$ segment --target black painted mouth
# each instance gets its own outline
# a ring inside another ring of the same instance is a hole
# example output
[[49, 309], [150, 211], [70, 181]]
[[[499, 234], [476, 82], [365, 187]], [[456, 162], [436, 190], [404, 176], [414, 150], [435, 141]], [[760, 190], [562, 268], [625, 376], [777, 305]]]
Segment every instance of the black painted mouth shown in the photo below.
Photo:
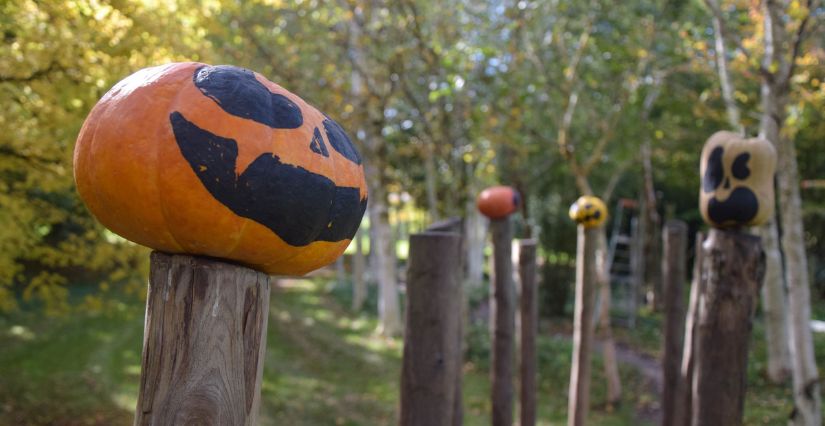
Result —
[[[358, 229], [367, 205], [367, 198], [361, 199], [359, 188], [337, 186], [331, 179], [294, 165], [282, 163], [277, 155], [265, 153], [256, 158], [240, 175], [236, 174], [238, 147], [236, 140], [216, 135], [189, 121], [179, 112], [174, 112], [169, 116], [177, 144], [183, 156], [211, 195], [239, 216], [251, 219], [270, 229], [288, 244], [295, 246], [304, 246], [316, 241], [335, 242], [352, 238]], [[322, 139], [316, 140], [315, 134], [311, 143], [320, 143], [317, 150], [326, 152]], [[335, 147], [328, 132], [328, 140]]]
[[724, 201], [718, 201], [715, 197], [711, 197], [708, 203], [707, 210], [709, 218], [714, 222], [721, 225], [729, 223], [745, 224], [749, 222], [757, 215], [759, 208], [759, 203], [755, 194], [749, 189], [745, 187], [738, 187], [733, 190], [728, 198]]

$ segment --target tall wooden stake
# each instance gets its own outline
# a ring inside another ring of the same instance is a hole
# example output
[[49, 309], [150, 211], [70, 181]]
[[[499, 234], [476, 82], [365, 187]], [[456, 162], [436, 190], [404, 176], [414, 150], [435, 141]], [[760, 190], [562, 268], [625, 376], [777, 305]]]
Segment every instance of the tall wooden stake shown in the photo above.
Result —
[[590, 228], [578, 225], [578, 234], [576, 268], [576, 277], [573, 348], [573, 355], [569, 391], [568, 426], [586, 426], [589, 407], [591, 356], [593, 341], [593, 325], [594, 291], [597, 280], [596, 255], [598, 233], [603, 231], [600, 227]]
[[663, 282], [663, 297], [665, 317], [664, 323], [663, 360], [662, 365], [663, 379], [663, 425], [674, 425], [676, 421], [675, 408], [677, 402], [681, 363], [684, 322], [683, 291], [686, 274], [687, 226], [683, 221], [671, 220], [665, 224], [663, 231], [663, 242], [664, 252], [662, 260]]
[[736, 231], [712, 229], [703, 246], [703, 291], [699, 304], [699, 319], [696, 331], [696, 355], [693, 382], [693, 407], [692, 426], [729, 425], [741, 425], [746, 387], [747, 359], [752, 322], [765, 272], [765, 256], [759, 237]]
[[512, 278], [513, 267], [511, 258], [513, 233], [512, 223], [509, 218], [491, 220], [491, 229], [493, 238], [494, 254], [494, 289], [492, 311], [494, 320], [493, 327], [493, 345], [491, 378], [492, 388], [491, 396], [492, 402], [492, 426], [511, 426], [513, 422], [513, 387], [515, 316], [515, 290]]
[[213, 425], [256, 425], [259, 408], [270, 291], [269, 276], [251, 269], [210, 259], [153, 252], [151, 256], [150, 280], [145, 323], [140, 389], [134, 425], [208, 424]]
[[455, 405], [457, 377], [461, 372], [461, 271], [460, 267], [461, 247], [461, 237], [458, 233], [436, 232], [426, 232], [410, 236], [409, 266], [407, 274], [407, 307], [401, 385], [400, 426], [450, 426], [454, 425]]
[[534, 426], [536, 422], [536, 393], [537, 357], [536, 340], [538, 325], [538, 314], [536, 278], [536, 250], [537, 242], [533, 239], [520, 241], [519, 254], [519, 269], [521, 285], [521, 297], [520, 301], [521, 327], [520, 398], [520, 426]]
[[692, 388], [692, 381], [695, 357], [695, 347], [696, 325], [698, 321], [698, 314], [699, 298], [703, 291], [701, 275], [703, 270], [702, 264], [704, 233], [698, 232], [695, 239], [695, 252], [692, 282], [690, 292], [688, 310], [686, 315], [680, 373], [675, 400], [675, 406], [673, 412], [674, 426], [691, 426]]

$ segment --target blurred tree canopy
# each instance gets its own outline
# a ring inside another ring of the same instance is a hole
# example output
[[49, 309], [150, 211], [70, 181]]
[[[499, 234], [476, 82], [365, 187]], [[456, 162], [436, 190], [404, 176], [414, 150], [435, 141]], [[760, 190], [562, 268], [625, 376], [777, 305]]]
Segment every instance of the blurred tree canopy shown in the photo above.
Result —
[[[50, 314], [66, 311], [68, 285], [95, 284], [99, 289], [84, 298], [85, 306], [101, 306], [104, 292], [120, 287], [141, 295], [148, 268], [147, 250], [107, 232], [91, 217], [76, 195], [71, 169], [74, 140], [90, 107], [116, 82], [140, 68], [174, 60], [233, 64], [259, 71], [341, 121], [375, 167], [387, 192], [407, 191], [432, 218], [461, 214], [478, 189], [495, 181], [517, 186], [527, 198], [525, 232], [539, 231], [546, 253], [574, 253], [574, 230], [566, 218], [567, 205], [583, 190], [581, 175], [595, 194], [638, 199], [643, 177], [639, 151], [649, 142], [654, 181], [665, 210], [697, 226], [698, 154], [706, 137], [726, 126], [725, 110], [716, 76], [710, 14], [700, 3], [644, 0], [630, 2], [586, 1], [460, 1], [409, 0], [391, 1], [321, 0], [189, 1], [118, 0], [22, 1], [0, 3], [0, 171], [0, 309], [12, 309], [20, 301], [39, 301]], [[808, 249], [814, 260], [816, 285], [825, 290], [825, 194], [822, 140], [825, 135], [825, 58], [822, 9], [811, 14], [819, 24], [804, 42], [793, 87], [788, 123], [798, 146], [801, 177], [812, 182], [803, 192]], [[729, 55], [743, 121], [750, 134], [758, 124], [759, 77], [751, 72], [760, 61], [760, 10], [747, 1], [722, 2], [739, 37]], [[369, 134], [378, 137], [381, 143], [369, 146]]]

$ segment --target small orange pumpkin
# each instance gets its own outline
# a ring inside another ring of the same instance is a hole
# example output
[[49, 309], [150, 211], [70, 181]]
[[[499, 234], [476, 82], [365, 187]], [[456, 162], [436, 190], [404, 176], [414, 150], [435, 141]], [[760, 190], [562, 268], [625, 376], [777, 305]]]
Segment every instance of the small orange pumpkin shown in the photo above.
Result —
[[481, 213], [491, 219], [501, 219], [506, 217], [515, 212], [519, 207], [521, 203], [521, 198], [519, 193], [511, 187], [507, 186], [493, 186], [482, 191], [477, 198], [477, 207]]
[[165, 252], [204, 255], [236, 261], [271, 274], [303, 274], [332, 262], [344, 251], [358, 227], [366, 207], [367, 191], [361, 158], [342, 128], [334, 121], [287, 90], [254, 72], [233, 66], [213, 66], [191, 63], [175, 63], [144, 69], [117, 83], [94, 107], [81, 129], [74, 152], [74, 173], [79, 194], [92, 213], [108, 228], [131, 241]]

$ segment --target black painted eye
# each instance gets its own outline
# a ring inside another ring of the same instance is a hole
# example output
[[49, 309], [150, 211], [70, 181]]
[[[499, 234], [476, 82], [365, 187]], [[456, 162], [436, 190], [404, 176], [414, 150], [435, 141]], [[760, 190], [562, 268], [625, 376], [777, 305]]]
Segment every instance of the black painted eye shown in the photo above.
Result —
[[703, 179], [703, 188], [704, 192], [713, 192], [722, 182], [724, 178], [724, 167], [722, 161], [724, 150], [722, 147], [715, 147], [709, 156], [707, 161], [705, 173]]
[[351, 141], [339, 124], [330, 118], [326, 118], [323, 123], [329, 143], [336, 151], [349, 160], [356, 164], [361, 164], [361, 158]]
[[300, 127], [304, 121], [300, 108], [285, 96], [271, 92], [260, 82], [255, 77], [253, 71], [233, 66], [221, 65], [219, 66], [205, 66], [197, 69], [193, 77], [194, 84], [202, 93], [215, 101], [224, 111], [235, 116], [252, 120], [276, 129], [292, 129]]
[[732, 173], [735, 178], [740, 180], [744, 180], [748, 178], [750, 174], [750, 171], [747, 164], [750, 158], [750, 153], [742, 153], [736, 157], [732, 165]]
[[314, 130], [313, 136], [310, 144], [310, 148], [312, 151], [325, 157], [329, 157], [329, 154], [320, 132], [317, 126]]

